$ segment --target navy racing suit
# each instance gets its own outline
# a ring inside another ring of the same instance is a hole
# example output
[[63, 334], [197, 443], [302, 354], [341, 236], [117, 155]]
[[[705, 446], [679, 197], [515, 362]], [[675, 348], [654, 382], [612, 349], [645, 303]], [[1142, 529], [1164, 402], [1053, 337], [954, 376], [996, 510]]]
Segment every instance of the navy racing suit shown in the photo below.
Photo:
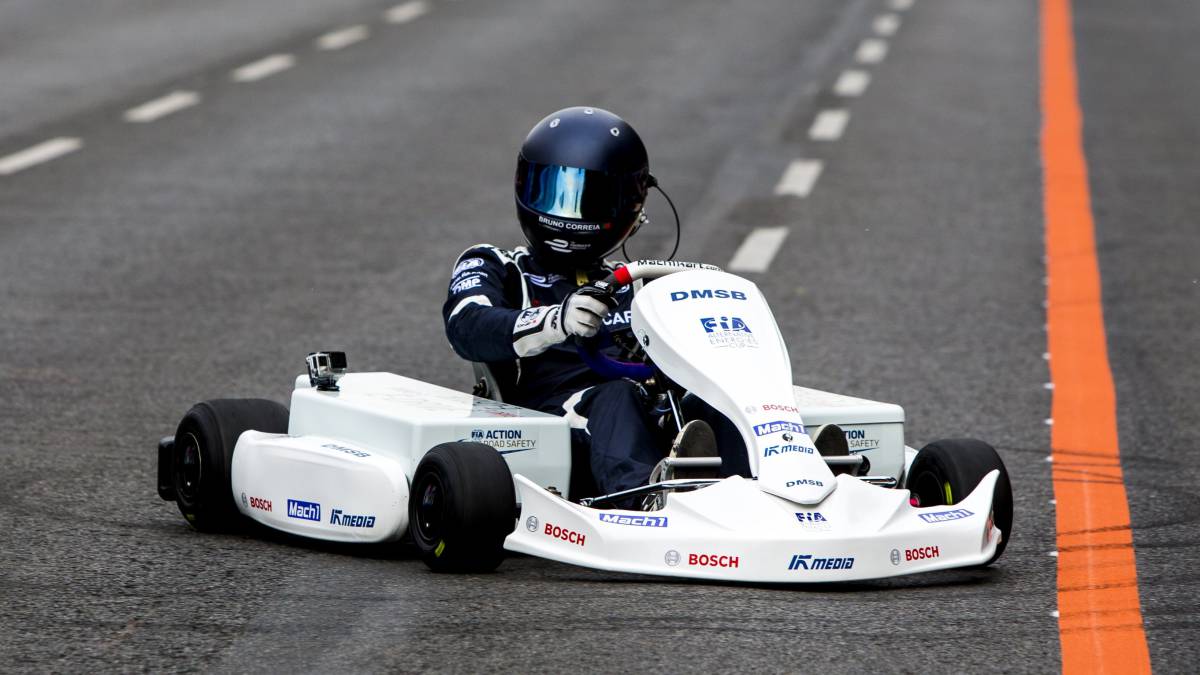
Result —
[[[571, 424], [574, 461], [589, 464], [596, 489], [605, 494], [645, 484], [653, 467], [665, 455], [662, 434], [649, 416], [641, 387], [627, 379], [607, 380], [585, 365], [576, 350], [574, 338], [564, 339], [549, 328], [557, 328], [559, 304], [582, 284], [606, 277], [616, 266], [606, 261], [575, 278], [547, 270], [522, 246], [508, 251], [489, 245], [476, 245], [463, 252], [455, 263], [443, 312], [446, 334], [455, 352], [466, 360], [489, 363], [494, 371], [511, 374], [504, 386], [504, 401], [536, 410], [566, 416]], [[617, 305], [603, 322], [609, 332], [628, 332], [633, 292], [628, 286], [616, 294]], [[573, 480], [572, 495], [577, 497], [577, 481]]]

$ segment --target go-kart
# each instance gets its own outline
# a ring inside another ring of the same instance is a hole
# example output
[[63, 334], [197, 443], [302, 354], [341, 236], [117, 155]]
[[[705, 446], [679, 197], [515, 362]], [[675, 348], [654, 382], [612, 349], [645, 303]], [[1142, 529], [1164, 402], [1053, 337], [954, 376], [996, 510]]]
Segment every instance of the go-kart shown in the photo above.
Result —
[[[696, 396], [735, 424], [748, 456], [751, 477], [713, 478], [675, 477], [689, 468], [719, 464], [719, 458], [666, 456], [645, 487], [573, 500], [570, 430], [566, 419], [388, 373], [347, 373], [345, 355], [318, 351], [307, 357], [308, 373], [297, 377], [289, 411], [278, 403], [256, 399], [212, 400], [196, 404], [158, 448], [158, 491], [199, 531], [220, 531], [256, 524], [296, 535], [329, 541], [375, 543], [411, 538], [429, 567], [438, 571], [490, 571], [501, 563], [505, 549], [592, 568], [642, 574], [781, 583], [846, 581], [990, 564], [1000, 556], [1012, 531], [1012, 493], [1007, 471], [994, 448], [978, 440], [941, 440], [915, 450], [903, 444], [904, 411], [895, 405], [793, 386], [788, 350], [756, 284], [709, 265], [643, 260], [622, 266], [595, 286], [607, 294], [634, 285], [631, 325], [636, 355], [618, 361], [592, 345], [580, 344], [585, 361], [600, 372], [640, 380], [676, 426], [682, 426], [681, 399]], [[837, 425], [846, 441], [820, 450], [809, 435], [817, 425]]]

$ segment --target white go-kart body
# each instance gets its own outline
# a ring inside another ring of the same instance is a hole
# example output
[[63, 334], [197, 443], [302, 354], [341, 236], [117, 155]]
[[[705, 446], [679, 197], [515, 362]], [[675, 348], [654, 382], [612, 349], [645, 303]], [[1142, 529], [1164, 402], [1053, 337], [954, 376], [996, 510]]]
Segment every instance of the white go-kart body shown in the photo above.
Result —
[[[286, 435], [246, 431], [237, 439], [229, 477], [239, 512], [266, 526], [305, 537], [342, 542], [383, 542], [401, 539], [409, 527], [409, 491], [415, 469], [427, 451], [445, 441], [477, 441], [494, 447], [506, 459], [516, 485], [515, 527], [504, 542], [506, 549], [585, 567], [622, 572], [757, 582], [825, 582], [868, 579], [988, 563], [1005, 533], [993, 525], [992, 502], [998, 471], [988, 473], [971, 493], [950, 506], [914, 507], [901, 484], [916, 452], [904, 445], [904, 412], [899, 406], [793, 386], [788, 350], [758, 286], [743, 278], [700, 265], [680, 272], [681, 266], [642, 263], [640, 278], [654, 278], [639, 289], [632, 304], [632, 331], [653, 363], [672, 380], [734, 421], [745, 443], [754, 478], [730, 477], [688, 490], [665, 490], [657, 509], [642, 511], [591, 508], [570, 500], [570, 430], [565, 419], [387, 373], [349, 373], [339, 378], [337, 391], [319, 391], [305, 375], [296, 380]], [[835, 475], [806, 432], [832, 422], [845, 430], [851, 453], [868, 459], [872, 476]]]

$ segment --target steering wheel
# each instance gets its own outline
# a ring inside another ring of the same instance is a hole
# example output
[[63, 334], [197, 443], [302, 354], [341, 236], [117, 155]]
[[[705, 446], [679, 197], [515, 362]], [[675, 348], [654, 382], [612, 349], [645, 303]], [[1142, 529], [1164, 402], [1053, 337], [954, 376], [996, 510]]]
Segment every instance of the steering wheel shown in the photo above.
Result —
[[[698, 263], [676, 261], [642, 260], [618, 267], [604, 279], [590, 284], [589, 294], [605, 302], [611, 308], [616, 306], [615, 295], [619, 289], [639, 279], [651, 279], [682, 271], [701, 269], [720, 271], [719, 267]], [[577, 351], [586, 365], [601, 376], [614, 379], [627, 378], [642, 381], [649, 379], [655, 374], [654, 368], [647, 364], [619, 360], [602, 353], [601, 349], [615, 343], [606, 329], [602, 329], [595, 337], [576, 341]]]
[[606, 329], [602, 329], [595, 337], [576, 340], [576, 349], [584, 363], [592, 370], [603, 377], [612, 379], [627, 378], [639, 381], [644, 381], [652, 377], [655, 373], [654, 369], [648, 364], [620, 360], [607, 355], [601, 350], [614, 344], [611, 336]]

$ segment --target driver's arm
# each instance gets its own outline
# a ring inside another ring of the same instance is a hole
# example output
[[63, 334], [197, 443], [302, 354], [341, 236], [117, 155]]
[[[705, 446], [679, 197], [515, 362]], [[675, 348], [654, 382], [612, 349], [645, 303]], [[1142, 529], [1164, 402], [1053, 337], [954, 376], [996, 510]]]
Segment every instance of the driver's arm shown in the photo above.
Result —
[[465, 359], [484, 362], [509, 360], [536, 355], [574, 335], [589, 337], [597, 332], [609, 310], [606, 304], [580, 290], [567, 296], [560, 304], [522, 309], [510, 305], [505, 292], [506, 275], [519, 273], [505, 265], [489, 247], [474, 247], [463, 253], [456, 262], [443, 312], [447, 336], [455, 352]]

